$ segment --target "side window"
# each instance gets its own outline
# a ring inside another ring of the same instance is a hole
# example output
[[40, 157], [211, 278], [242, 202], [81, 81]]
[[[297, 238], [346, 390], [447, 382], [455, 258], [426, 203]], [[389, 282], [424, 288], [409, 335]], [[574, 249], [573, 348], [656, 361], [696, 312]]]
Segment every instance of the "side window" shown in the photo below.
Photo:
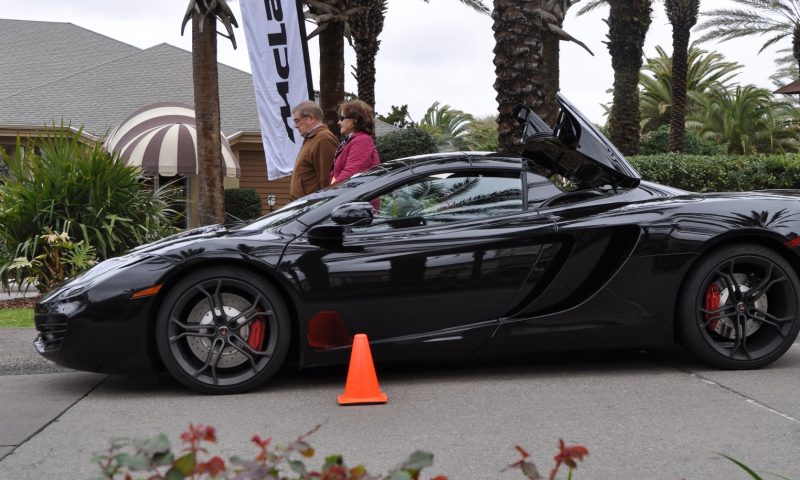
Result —
[[527, 172], [528, 200], [528, 209], [536, 209], [553, 197], [563, 193], [564, 192], [549, 179], [543, 176], [531, 172]]
[[520, 175], [513, 172], [471, 172], [451, 172], [439, 173], [416, 179], [393, 189], [370, 200], [377, 211], [373, 225], [366, 230], [401, 228], [423, 225], [432, 225], [485, 218], [519, 212], [523, 209]]

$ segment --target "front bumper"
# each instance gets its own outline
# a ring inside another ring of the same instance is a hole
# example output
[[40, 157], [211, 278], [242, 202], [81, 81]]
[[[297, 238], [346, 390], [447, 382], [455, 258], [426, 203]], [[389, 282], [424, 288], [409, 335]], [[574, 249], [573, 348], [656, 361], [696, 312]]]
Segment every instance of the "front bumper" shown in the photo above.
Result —
[[150, 320], [154, 311], [155, 297], [132, 299], [128, 294], [104, 295], [94, 289], [67, 299], [46, 299], [36, 304], [34, 318], [38, 334], [33, 344], [39, 354], [58, 365], [77, 370], [115, 374], [148, 374], [162, 370], [150, 334]]

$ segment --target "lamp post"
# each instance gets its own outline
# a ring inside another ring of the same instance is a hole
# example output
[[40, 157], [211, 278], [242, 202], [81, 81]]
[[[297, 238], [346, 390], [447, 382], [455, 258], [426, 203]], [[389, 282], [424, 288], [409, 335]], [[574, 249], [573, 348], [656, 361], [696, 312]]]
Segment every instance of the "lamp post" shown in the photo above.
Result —
[[269, 213], [273, 211], [276, 203], [276, 195], [273, 193], [268, 193], [266, 198], [269, 209]]

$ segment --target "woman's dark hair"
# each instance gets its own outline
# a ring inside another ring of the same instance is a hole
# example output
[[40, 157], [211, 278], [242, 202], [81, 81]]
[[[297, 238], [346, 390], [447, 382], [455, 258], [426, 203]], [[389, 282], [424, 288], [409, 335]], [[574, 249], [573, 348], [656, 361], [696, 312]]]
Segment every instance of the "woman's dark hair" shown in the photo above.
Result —
[[340, 105], [339, 110], [339, 116], [352, 119], [354, 123], [354, 129], [368, 134], [374, 137], [374, 122], [373, 109], [365, 102], [358, 99], [346, 102]]

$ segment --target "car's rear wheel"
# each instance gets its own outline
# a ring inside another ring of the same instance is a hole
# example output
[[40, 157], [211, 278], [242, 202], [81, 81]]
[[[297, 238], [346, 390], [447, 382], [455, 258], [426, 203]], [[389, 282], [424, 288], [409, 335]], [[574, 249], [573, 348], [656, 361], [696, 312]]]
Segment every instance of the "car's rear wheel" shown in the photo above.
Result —
[[722, 247], [701, 259], [691, 272], [684, 285], [678, 309], [679, 317], [677, 326], [680, 339], [685, 347], [702, 360], [717, 367], [729, 369], [750, 369], [763, 367], [775, 361], [788, 350], [798, 334], [800, 327], [800, 282], [795, 272], [786, 260], [775, 252], [763, 246], [752, 244], [738, 244]]
[[246, 270], [227, 267], [216, 267], [196, 271], [180, 281], [165, 296], [156, 323], [156, 341], [159, 353], [169, 373], [182, 384], [201, 393], [218, 394], [229, 394], [245, 392], [263, 385], [280, 367], [288, 351], [291, 332], [287, 311], [277, 291], [264, 279]]

